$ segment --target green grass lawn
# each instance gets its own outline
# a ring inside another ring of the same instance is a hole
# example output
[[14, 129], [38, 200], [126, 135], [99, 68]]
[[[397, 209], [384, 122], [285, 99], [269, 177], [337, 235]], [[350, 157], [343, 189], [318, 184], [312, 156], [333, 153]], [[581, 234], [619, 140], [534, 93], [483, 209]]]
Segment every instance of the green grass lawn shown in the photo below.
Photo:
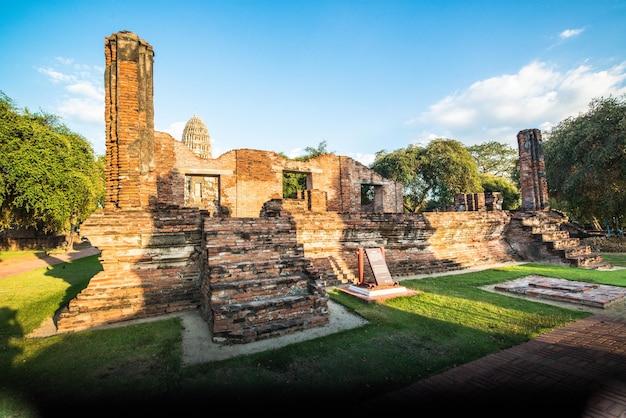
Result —
[[[33, 339], [24, 337], [80, 291], [101, 268], [97, 255], [68, 263], [0, 279], [0, 416], [36, 417], [90, 410], [82, 416], [93, 416], [99, 412], [109, 414], [128, 405], [139, 406], [145, 412], [155, 408], [162, 413], [189, 403], [200, 403], [211, 411], [216, 402], [229, 405], [233, 412], [252, 406], [283, 404], [299, 401], [325, 405], [336, 399], [349, 407], [373, 397], [522, 342], [586, 316], [586, 313], [485, 291], [479, 287], [533, 274], [626, 287], [626, 270], [598, 271], [538, 264], [511, 266], [476, 272], [402, 281], [403, 286], [420, 291], [417, 295], [395, 298], [382, 303], [367, 303], [335, 289], [328, 290], [332, 299], [370, 322], [362, 327], [260, 353], [186, 367], [182, 365], [181, 324], [178, 318], [157, 321], [123, 327]], [[605, 258], [615, 265], [626, 266], [626, 253]]]

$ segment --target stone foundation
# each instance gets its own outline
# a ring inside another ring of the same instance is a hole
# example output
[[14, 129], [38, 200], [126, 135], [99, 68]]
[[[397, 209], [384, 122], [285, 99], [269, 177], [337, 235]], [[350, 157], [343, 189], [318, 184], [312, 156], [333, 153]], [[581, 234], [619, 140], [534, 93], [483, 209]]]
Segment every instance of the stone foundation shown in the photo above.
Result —
[[57, 332], [79, 331], [101, 325], [195, 309], [200, 306], [200, 286], [204, 260], [201, 230], [202, 217], [200, 211], [192, 209], [170, 209], [156, 212], [141, 211], [117, 211], [93, 214], [82, 226], [83, 235], [88, 236], [92, 244], [102, 250], [100, 260], [104, 269], [91, 279], [88, 286], [61, 312], [57, 322]]

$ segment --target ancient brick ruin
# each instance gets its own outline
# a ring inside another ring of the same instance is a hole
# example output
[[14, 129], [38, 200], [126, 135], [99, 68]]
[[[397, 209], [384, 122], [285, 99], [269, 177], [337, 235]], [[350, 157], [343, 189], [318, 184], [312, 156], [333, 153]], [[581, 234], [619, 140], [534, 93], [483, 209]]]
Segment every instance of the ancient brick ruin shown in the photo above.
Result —
[[520, 178], [523, 210], [543, 210], [549, 208], [547, 181], [546, 179], [541, 132], [539, 129], [527, 129], [519, 132], [517, 136], [520, 171]]
[[[199, 152], [166, 134], [154, 131], [153, 87], [152, 72], [154, 53], [150, 45], [135, 34], [123, 31], [105, 39], [106, 197], [104, 210], [94, 213], [81, 227], [81, 233], [102, 250], [101, 261], [104, 271], [94, 277], [87, 288], [60, 314], [57, 324], [59, 332], [75, 331], [113, 322], [200, 308], [207, 321], [215, 341], [232, 343], [252, 341], [325, 324], [328, 319], [324, 274], [314, 270], [312, 259], [305, 257], [292, 211], [359, 213], [393, 213], [402, 211], [402, 184], [384, 178], [351, 158], [327, 154], [306, 162], [287, 159], [274, 152], [244, 149], [230, 151], [217, 158], [209, 158], [209, 152]], [[296, 173], [305, 177], [307, 187], [282, 207], [284, 173]], [[361, 197], [364, 186], [372, 190], [373, 200], [364, 205]]]
[[[464, 195], [455, 203], [464, 205], [464, 211], [420, 213], [403, 213], [402, 184], [385, 178], [349, 157], [328, 154], [306, 161], [289, 160], [274, 152], [249, 149], [231, 150], [216, 158], [195, 153], [184, 143], [154, 129], [152, 66], [154, 59], [153, 47], [133, 33], [124, 31], [113, 34], [105, 39], [106, 141], [106, 203], [104, 209], [93, 214], [81, 227], [81, 233], [100, 249], [103, 271], [92, 278], [89, 284], [60, 314], [57, 321], [58, 332], [71, 332], [117, 322], [197, 309], [203, 314], [215, 342], [228, 344], [250, 342], [327, 324], [327, 287], [355, 282], [358, 275], [357, 249], [367, 247], [384, 247], [386, 262], [393, 277], [454, 270], [473, 266], [530, 259], [561, 258], [547, 253], [522, 218], [501, 210], [500, 195]], [[305, 177], [306, 188], [293, 197], [283, 196], [283, 177], [290, 172]], [[373, 196], [369, 202], [362, 201], [364, 189]], [[365, 271], [365, 280], [371, 279], [371, 272]], [[543, 169], [534, 170], [535, 179]], [[523, 218], [534, 219], [532, 213]]]

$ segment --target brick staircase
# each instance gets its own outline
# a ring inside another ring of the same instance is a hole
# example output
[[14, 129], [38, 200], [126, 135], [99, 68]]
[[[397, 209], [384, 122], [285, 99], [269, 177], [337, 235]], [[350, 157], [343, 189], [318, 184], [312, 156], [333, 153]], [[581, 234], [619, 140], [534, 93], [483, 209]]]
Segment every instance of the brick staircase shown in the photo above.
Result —
[[205, 223], [205, 233], [209, 238], [206, 245], [209, 271], [209, 279], [203, 287], [204, 313], [208, 317], [214, 342], [225, 344], [246, 343], [279, 336], [305, 329], [324, 325], [329, 321], [327, 308], [328, 296], [321, 281], [311, 273], [310, 261], [304, 257], [303, 248], [297, 243], [295, 226], [289, 218], [274, 217], [253, 219], [235, 218]]
[[312, 270], [317, 275], [322, 277], [325, 286], [334, 286], [344, 284], [355, 283], [359, 280], [356, 275], [351, 271], [355, 268], [347, 264], [342, 254], [338, 252], [334, 254], [325, 253], [324, 256], [312, 256], [309, 254], [312, 266]]
[[587, 245], [582, 245], [579, 238], [571, 237], [570, 233], [566, 230], [561, 229], [561, 225], [568, 222], [567, 218], [555, 211], [536, 211], [534, 212], [526, 212], [527, 216], [521, 217], [521, 222], [524, 228], [529, 230], [534, 240], [540, 242], [545, 250], [551, 254], [557, 256], [564, 263], [574, 267], [590, 269], [608, 269], [612, 267], [610, 264], [605, 262], [600, 254], [592, 252], [591, 248]]

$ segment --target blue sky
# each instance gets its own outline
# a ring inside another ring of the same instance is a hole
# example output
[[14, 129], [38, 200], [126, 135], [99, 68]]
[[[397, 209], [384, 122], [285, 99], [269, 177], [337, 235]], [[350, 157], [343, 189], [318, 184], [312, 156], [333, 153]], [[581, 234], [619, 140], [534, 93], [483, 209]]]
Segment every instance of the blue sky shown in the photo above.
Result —
[[343, 1], [339, 0], [281, 1], [200, 0], [158, 1], [0, 1], [0, 89], [21, 108], [57, 114], [69, 128], [90, 140], [96, 153], [104, 154], [104, 38], [122, 30], [130, 30], [152, 45], [155, 51], [154, 72], [155, 130], [171, 133], [179, 141], [186, 121], [196, 114], [205, 122], [212, 139], [214, 158], [231, 149], [247, 148], [276, 151], [295, 157], [325, 141], [327, 150], [370, 164], [378, 150], [394, 151], [414, 143], [424, 145], [434, 137], [453, 138], [469, 146], [495, 140], [517, 148], [516, 135], [521, 129], [538, 128], [547, 134], [550, 128], [565, 118], [586, 112], [591, 99], [626, 94], [626, 2], [622, 0], [516, 1]]

